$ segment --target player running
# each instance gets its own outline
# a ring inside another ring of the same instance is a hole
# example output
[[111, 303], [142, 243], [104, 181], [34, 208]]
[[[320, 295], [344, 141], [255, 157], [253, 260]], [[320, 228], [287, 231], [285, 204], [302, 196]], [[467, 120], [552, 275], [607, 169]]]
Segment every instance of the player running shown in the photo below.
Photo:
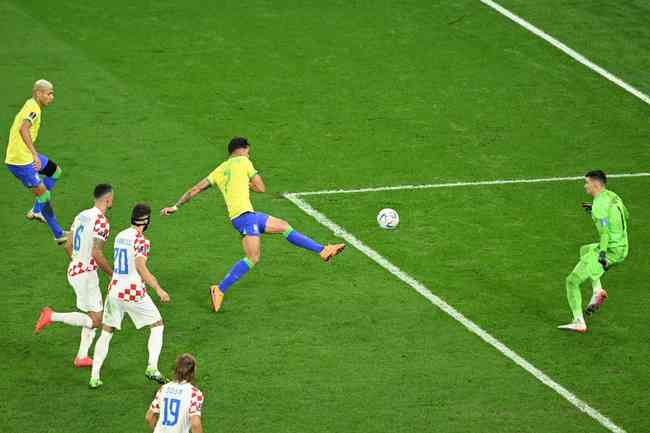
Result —
[[[15, 118], [10, 131], [6, 154], [5, 162], [10, 172], [35, 194], [36, 199], [32, 209], [26, 214], [27, 219], [43, 222], [47, 222], [57, 244], [61, 245], [66, 242], [66, 237], [57, 220], [51, 202], [51, 191], [62, 173], [61, 168], [46, 156], [37, 152], [34, 144], [37, 139], [40, 127], [42, 109], [50, 105], [54, 99], [54, 91], [53, 86], [48, 80], [39, 80], [33, 85], [32, 98], [27, 100]], [[38, 175], [43, 175], [43, 181]]]
[[74, 366], [78, 368], [92, 366], [92, 360], [88, 355], [89, 349], [95, 337], [97, 327], [102, 323], [102, 296], [99, 288], [98, 267], [110, 277], [113, 272], [103, 253], [104, 245], [109, 236], [110, 229], [109, 222], [105, 215], [106, 211], [112, 208], [113, 198], [113, 193], [111, 185], [101, 183], [94, 188], [94, 207], [84, 210], [76, 216], [71, 227], [72, 236], [68, 238], [65, 248], [71, 260], [68, 267], [68, 280], [75, 292], [77, 300], [77, 307], [81, 312], [57, 313], [49, 307], [43, 308], [35, 327], [34, 333], [39, 333], [47, 326], [54, 322], [60, 322], [74, 326], [82, 327], [80, 347], [74, 361]]
[[589, 315], [598, 310], [608, 296], [606, 291], [602, 287], [600, 278], [608, 269], [623, 262], [627, 256], [629, 248], [627, 228], [628, 228], [629, 213], [620, 197], [612, 191], [606, 189], [607, 178], [605, 173], [600, 170], [589, 171], [585, 176], [585, 191], [594, 198], [592, 203], [582, 203], [583, 207], [591, 216], [600, 237], [599, 242], [582, 246], [580, 250], [580, 260], [573, 270], [566, 279], [567, 298], [575, 320], [570, 324], [559, 326], [559, 329], [584, 333], [588, 330], [583, 315], [580, 285], [588, 279], [592, 282], [593, 294], [590, 302], [585, 311]]
[[250, 146], [246, 138], [236, 137], [231, 140], [228, 146], [230, 158], [221, 164], [202, 180], [185, 193], [174, 206], [163, 208], [160, 215], [169, 215], [178, 211], [181, 206], [206, 189], [216, 185], [222, 193], [227, 206], [232, 225], [241, 234], [245, 257], [238, 261], [220, 283], [210, 287], [212, 307], [215, 312], [220, 310], [225, 292], [259, 262], [261, 253], [261, 244], [260, 235], [264, 233], [274, 234], [282, 233], [289, 242], [297, 246], [318, 253], [322, 260], [326, 262], [344, 250], [346, 244], [321, 245], [293, 229], [286, 221], [253, 210], [250, 198], [250, 190], [261, 193], [266, 191], [265, 184], [249, 159], [250, 153]]
[[162, 348], [164, 325], [159, 311], [151, 298], [147, 293], [145, 284], [153, 287], [163, 304], [170, 302], [170, 297], [160, 286], [157, 280], [147, 267], [146, 263], [149, 257], [150, 243], [143, 235], [150, 223], [151, 208], [145, 204], [137, 204], [132, 211], [131, 226], [118, 234], [114, 242], [114, 263], [113, 276], [106, 299], [101, 334], [95, 346], [91, 377], [89, 384], [90, 388], [98, 388], [104, 384], [100, 379], [100, 370], [107, 355], [114, 328], [120, 330], [124, 312], [128, 314], [137, 329], [150, 326], [148, 345], [149, 356], [145, 376], [149, 379], [163, 384], [166, 380], [158, 370], [158, 360]]
[[186, 353], [177, 357], [173, 381], [162, 386], [156, 394], [145, 416], [146, 421], [155, 433], [203, 433], [201, 418], [201, 412], [204, 399], [200, 390], [193, 385], [196, 369], [196, 361], [192, 355]]

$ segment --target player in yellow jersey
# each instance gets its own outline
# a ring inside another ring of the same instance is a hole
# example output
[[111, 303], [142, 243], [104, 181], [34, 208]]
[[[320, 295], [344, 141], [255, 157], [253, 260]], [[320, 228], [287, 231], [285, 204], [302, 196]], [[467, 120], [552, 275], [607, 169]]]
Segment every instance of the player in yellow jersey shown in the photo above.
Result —
[[260, 193], [266, 192], [265, 184], [249, 159], [251, 147], [245, 138], [237, 137], [231, 140], [228, 146], [230, 158], [221, 164], [206, 177], [185, 193], [174, 206], [163, 208], [160, 215], [166, 216], [177, 212], [180, 207], [211, 186], [217, 186], [225, 200], [233, 227], [241, 234], [245, 257], [236, 263], [220, 283], [210, 287], [211, 303], [215, 312], [220, 309], [224, 296], [229, 287], [243, 276], [260, 261], [261, 249], [261, 234], [266, 233], [273, 234], [282, 233], [290, 243], [319, 254], [322, 260], [326, 262], [345, 249], [345, 244], [321, 245], [296, 231], [285, 221], [263, 213], [255, 212], [250, 200], [250, 190]]
[[47, 223], [54, 236], [56, 243], [61, 244], [66, 243], [66, 236], [57, 221], [51, 203], [51, 191], [62, 173], [61, 168], [46, 156], [37, 152], [34, 144], [38, 136], [40, 127], [42, 110], [54, 101], [54, 91], [53, 86], [48, 80], [39, 80], [33, 85], [32, 98], [27, 100], [15, 118], [10, 131], [5, 160], [6, 165], [11, 173], [36, 195], [36, 200], [33, 207], [26, 215], [28, 219]]

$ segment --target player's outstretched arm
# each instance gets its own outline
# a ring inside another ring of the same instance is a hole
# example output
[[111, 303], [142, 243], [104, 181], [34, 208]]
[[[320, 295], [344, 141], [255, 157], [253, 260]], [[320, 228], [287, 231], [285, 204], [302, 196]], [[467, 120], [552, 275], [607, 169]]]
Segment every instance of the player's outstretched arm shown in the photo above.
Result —
[[109, 264], [108, 261], [104, 255], [103, 250], [106, 241], [99, 239], [94, 239], [92, 249], [92, 256], [95, 261], [98, 265], [100, 269], [110, 277], [112, 276], [113, 270]]
[[170, 297], [167, 292], [162, 289], [154, 275], [149, 271], [146, 265], [146, 258], [138, 255], [135, 259], [136, 269], [139, 274], [143, 280], [148, 286], [153, 287], [160, 299], [164, 303], [170, 303]]
[[183, 205], [188, 202], [194, 197], [199, 194], [203, 191], [211, 186], [211, 185], [207, 178], [205, 178], [195, 185], [181, 196], [174, 206], [161, 209], [161, 216], [165, 216], [170, 215], [176, 212]]
[[263, 193], [266, 192], [266, 187], [261, 176], [259, 175], [255, 175], [250, 181], [250, 189], [254, 191], [259, 193]]
[[152, 431], [154, 430], [157, 422], [157, 413], [156, 413], [150, 409], [148, 409], [145, 415], [145, 419]]
[[203, 433], [203, 430], [201, 421], [201, 417], [197, 415], [194, 415], [190, 417], [191, 432], [194, 433]]

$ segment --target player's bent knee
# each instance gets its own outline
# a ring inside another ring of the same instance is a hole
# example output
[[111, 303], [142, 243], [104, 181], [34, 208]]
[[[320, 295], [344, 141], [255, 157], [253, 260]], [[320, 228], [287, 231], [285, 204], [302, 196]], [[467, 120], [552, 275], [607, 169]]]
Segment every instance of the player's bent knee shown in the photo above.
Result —
[[161, 327], [159, 326], [164, 326], [164, 324], [162, 320], [161, 320], [159, 321], [158, 321], [150, 325], [150, 328]]
[[255, 266], [259, 263], [261, 256], [259, 253], [257, 254], [250, 254], [246, 257], [250, 263], [248, 265], [252, 267]]
[[44, 168], [43, 166], [39, 172], [39, 174], [43, 174], [45, 176], [53, 178], [52, 177], [58, 172], [60, 177], [61, 170], [60, 172], [60, 170], [56, 163], [55, 164], [52, 160], [48, 160], [48, 163], [47, 163]]
[[32, 187], [32, 191], [37, 198], [42, 197], [44, 194], [45, 196], [47, 192], [49, 192], [43, 183], [40, 183], [39, 185], [33, 188]]
[[94, 328], [98, 328], [101, 326], [102, 322], [102, 313], [100, 312], [94, 312], [92, 313], [88, 313], [88, 314], [92, 321], [92, 327]]
[[57, 180], [61, 178], [63, 171], [60, 166], [57, 166], [57, 168], [53, 175], [51, 176], [53, 180], [54, 179]]

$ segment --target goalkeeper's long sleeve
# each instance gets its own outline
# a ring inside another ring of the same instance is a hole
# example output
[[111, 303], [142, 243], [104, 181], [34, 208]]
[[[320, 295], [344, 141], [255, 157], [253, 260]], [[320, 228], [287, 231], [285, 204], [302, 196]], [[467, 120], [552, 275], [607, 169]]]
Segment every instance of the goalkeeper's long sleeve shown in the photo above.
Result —
[[600, 222], [598, 225], [598, 230], [600, 238], [599, 241], [599, 250], [602, 251], [607, 251], [607, 249], [609, 245], [610, 236], [609, 229], [608, 225], [604, 225]]

